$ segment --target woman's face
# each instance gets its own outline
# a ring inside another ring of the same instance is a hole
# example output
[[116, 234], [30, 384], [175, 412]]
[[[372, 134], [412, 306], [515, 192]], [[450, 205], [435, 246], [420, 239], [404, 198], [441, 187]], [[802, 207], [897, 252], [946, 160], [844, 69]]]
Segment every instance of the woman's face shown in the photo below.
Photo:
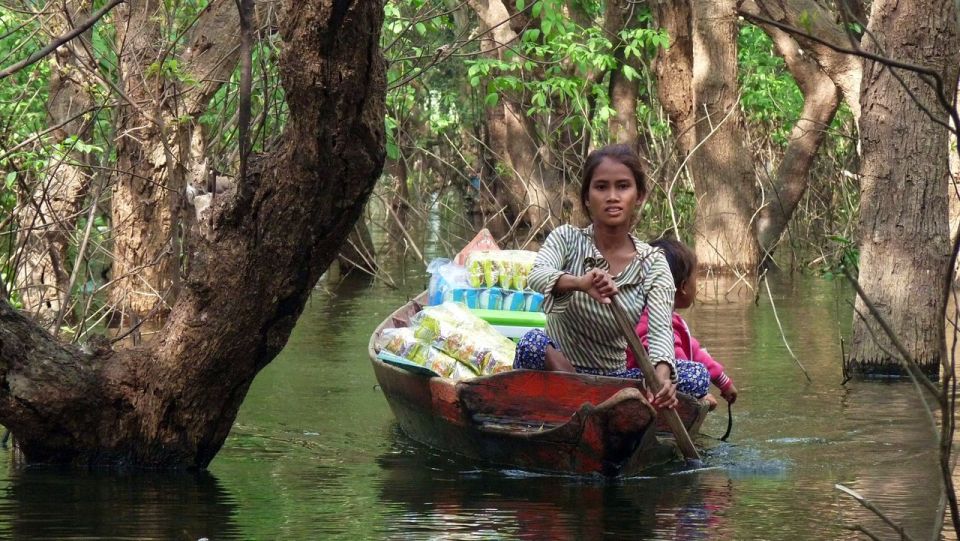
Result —
[[585, 202], [591, 219], [595, 225], [599, 224], [612, 227], [626, 225], [632, 225], [635, 210], [641, 200], [632, 171], [622, 163], [605, 157], [594, 170]]

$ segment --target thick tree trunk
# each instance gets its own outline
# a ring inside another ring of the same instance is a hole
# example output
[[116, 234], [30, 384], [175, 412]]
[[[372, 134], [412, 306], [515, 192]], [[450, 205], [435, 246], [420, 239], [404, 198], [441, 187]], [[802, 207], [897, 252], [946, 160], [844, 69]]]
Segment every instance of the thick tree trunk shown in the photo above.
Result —
[[[534, 120], [526, 114], [522, 103], [509, 96], [501, 96], [497, 104], [487, 108], [486, 114], [491, 150], [497, 160], [496, 169], [497, 177], [506, 189], [507, 202], [515, 219], [524, 221], [534, 229], [542, 229], [545, 233], [560, 223], [562, 204], [561, 187], [555, 167], [551, 166], [537, 132]], [[481, 31], [485, 37], [481, 41], [481, 51], [488, 56], [502, 59], [504, 47], [517, 41], [519, 37], [511, 25], [505, 23], [511, 16], [502, 0], [470, 0], [469, 3], [481, 20]]]
[[134, 0], [118, 7], [118, 18], [128, 23], [117, 25], [118, 42], [125, 44], [120, 56], [120, 68], [123, 75], [122, 89], [130, 100], [119, 119], [117, 148], [118, 162], [111, 207], [113, 246], [112, 285], [109, 298], [111, 305], [125, 317], [121, 326], [149, 317], [159, 319], [166, 315], [175, 297], [171, 290], [179, 274], [179, 253], [175, 252], [175, 229], [179, 220], [179, 204], [186, 185], [183, 162], [172, 154], [179, 146], [171, 96], [178, 94], [176, 80], [162, 76], [161, 70], [149, 68], [166, 62], [160, 23], [161, 0]]
[[752, 218], [757, 206], [755, 175], [749, 150], [746, 146], [737, 96], [737, 17], [735, 0], [701, 1], [694, 3], [693, 16], [693, 83], [695, 102], [696, 131], [699, 148], [691, 155], [690, 166], [698, 202], [695, 220], [696, 252], [701, 267], [722, 272], [754, 272], [759, 264], [759, 253]]
[[670, 120], [677, 143], [678, 163], [682, 162], [693, 150], [697, 141], [695, 125], [693, 94], [693, 37], [691, 25], [692, 12], [689, 0], [655, 0], [651, 5], [657, 25], [667, 31], [670, 41], [669, 46], [658, 53], [654, 66], [657, 79], [659, 99]]
[[[947, 130], [931, 122], [928, 113], [945, 123], [948, 116], [938, 104], [934, 90], [913, 74], [901, 70], [896, 72], [917, 99], [916, 103], [889, 68], [878, 62], [865, 62], [863, 74], [862, 113], [860, 124], [862, 148], [860, 223], [860, 267], [859, 280], [870, 302], [885, 316], [899, 340], [928, 373], [936, 378], [945, 337], [942, 290], [949, 258], [948, 207], [946, 197], [948, 183]], [[942, 74], [950, 102], [957, 83], [958, 39], [955, 3], [932, 0], [895, 1], [881, 0], [873, 2], [868, 33], [864, 38], [865, 50], [936, 70]], [[858, 298], [855, 307], [869, 322], [854, 314], [853, 338], [846, 367], [853, 373], [902, 373], [901, 366], [892, 355], [894, 348], [870, 315], [862, 299]], [[876, 43], [870, 36], [882, 39]]]
[[280, 148], [263, 161], [255, 162], [233, 196], [218, 198], [192, 252], [191, 273], [162, 331], [152, 344], [114, 353], [99, 351], [89, 354], [59, 345], [46, 333], [0, 301], [0, 422], [14, 432], [28, 461], [85, 464], [126, 464], [204, 468], [221, 447], [252, 379], [282, 349], [320, 274], [328, 267], [361, 212], [383, 166], [385, 71], [378, 44], [383, 15], [382, 3], [372, 0], [285, 1], [282, 34], [285, 44], [280, 70], [290, 114]]
[[[772, 26], [760, 25], [771, 38], [804, 96], [804, 106], [799, 119], [791, 131], [789, 142], [778, 168], [772, 189], [760, 211], [758, 226], [758, 239], [764, 260], [770, 258], [790, 219], [809, 185], [809, 170], [824, 139], [830, 124], [840, 104], [841, 92], [831, 79], [811, 57], [805, 55], [796, 41], [788, 34]], [[754, 1], [749, 0], [741, 5], [741, 12], [761, 12]]]
[[[20, 226], [17, 241], [17, 266], [14, 284], [25, 312], [31, 314], [37, 322], [51, 330], [65, 305], [69, 288], [68, 248], [90, 181], [90, 172], [80, 165], [84, 159], [83, 153], [69, 152], [63, 155], [52, 155], [46, 173], [21, 205], [17, 218]], [[69, 121], [93, 105], [93, 101], [84, 86], [93, 84], [92, 78], [74, 54], [75, 49], [65, 45], [57, 49], [51, 57], [52, 61], [47, 106], [49, 126], [63, 125], [53, 132], [56, 142], [61, 143], [71, 136], [83, 142], [88, 138], [92, 123], [92, 114]], [[71, 21], [85, 20], [89, 14], [81, 2], [70, 1], [48, 19], [51, 35], [61, 35], [72, 29]], [[90, 32], [86, 32], [82, 38], [89, 43]]]
[[[183, 75], [198, 82], [186, 92], [177, 79], [180, 75], [149, 75], [171, 58], [160, 58], [164, 48], [158, 16], [159, 0], [134, 0], [119, 8], [118, 15], [127, 17], [128, 25], [118, 25], [119, 40], [127, 44], [120, 58], [125, 94], [132, 99], [120, 121], [118, 148], [118, 166], [112, 201], [114, 256], [110, 302], [116, 311], [128, 317], [121, 326], [148, 318], [159, 321], [167, 314], [179, 291], [181, 258], [184, 253], [180, 229], [185, 201], [184, 192], [187, 184], [205, 185], [202, 146], [194, 135], [195, 121], [237, 65], [239, 40], [239, 17], [235, 0], [213, 0], [198, 17], [188, 46], [177, 60]], [[273, 1], [260, 1], [258, 8], [261, 21], [271, 10]]]

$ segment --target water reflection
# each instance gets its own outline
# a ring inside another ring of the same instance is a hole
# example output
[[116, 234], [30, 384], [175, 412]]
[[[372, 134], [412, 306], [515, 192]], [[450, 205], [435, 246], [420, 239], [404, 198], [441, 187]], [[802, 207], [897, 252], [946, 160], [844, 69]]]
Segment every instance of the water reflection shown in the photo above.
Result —
[[234, 521], [235, 502], [211, 474], [143, 472], [131, 473], [68, 470], [31, 467], [11, 470], [2, 484], [4, 494], [0, 511], [4, 518], [0, 535], [8, 539], [114, 539], [169, 540], [226, 539], [241, 537]]
[[388, 505], [397, 518], [388, 522], [382, 533], [384, 537], [480, 539], [494, 537], [498, 538], [563, 540], [613, 538], [646, 538], [693, 540], [714, 538], [726, 529], [724, 515], [734, 500], [733, 483], [723, 470], [715, 468], [689, 472], [662, 470], [652, 476], [618, 480], [547, 475], [485, 467], [428, 448], [411, 441], [394, 428], [394, 445], [376, 460], [382, 471], [380, 501]]

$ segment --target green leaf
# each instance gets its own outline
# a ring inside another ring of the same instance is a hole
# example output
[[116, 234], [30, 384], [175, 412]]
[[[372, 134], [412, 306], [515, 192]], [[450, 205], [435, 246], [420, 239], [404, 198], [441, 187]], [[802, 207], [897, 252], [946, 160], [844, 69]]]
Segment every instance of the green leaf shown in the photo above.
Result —
[[5, 180], [5, 185], [7, 189], [12, 189], [15, 184], [17, 174], [16, 171], [11, 171], [7, 173]]
[[553, 27], [553, 23], [552, 20], [546, 20], [542, 23], [541, 27], [545, 36], [549, 35], [550, 34]]
[[627, 80], [631, 82], [639, 78], [639, 75], [635, 69], [629, 65], [624, 64], [622, 68], [623, 73]]
[[531, 9], [531, 14], [534, 19], [539, 17], [543, 7], [543, 3], [542, 0], [534, 3]]
[[487, 107], [493, 107], [497, 105], [499, 99], [499, 95], [495, 92], [488, 94], [485, 98], [484, 102]]
[[421, 22], [417, 22], [415, 26], [416, 30], [421, 36], [425, 35], [427, 30], [425, 24]]
[[398, 159], [400, 154], [398, 146], [392, 141], [388, 140], [386, 144], [386, 152], [389, 159], [396, 160]]
[[475, 76], [470, 78], [470, 85], [474, 87], [475, 87], [479, 86], [480, 82], [480, 78], [479, 76]]
[[525, 7], [525, 0], [516, 0], [516, 7], [518, 11], [523, 11]]

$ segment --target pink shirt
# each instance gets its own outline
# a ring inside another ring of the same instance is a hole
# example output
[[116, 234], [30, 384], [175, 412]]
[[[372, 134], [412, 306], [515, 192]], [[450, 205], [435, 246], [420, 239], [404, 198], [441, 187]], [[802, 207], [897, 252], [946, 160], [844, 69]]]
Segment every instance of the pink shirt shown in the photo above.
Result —
[[[675, 359], [680, 360], [688, 360], [698, 362], [705, 365], [710, 375], [711, 382], [722, 391], [726, 391], [734, 382], [724, 373], [724, 367], [710, 356], [706, 350], [702, 348], [697, 340], [692, 336], [686, 323], [678, 313], [672, 312], [672, 326], [674, 334]], [[637, 335], [641, 338], [643, 345], [647, 348], [647, 335], [648, 329], [647, 312], [644, 311], [636, 328]], [[633, 354], [628, 347], [626, 368], [636, 368], [637, 364]]]

